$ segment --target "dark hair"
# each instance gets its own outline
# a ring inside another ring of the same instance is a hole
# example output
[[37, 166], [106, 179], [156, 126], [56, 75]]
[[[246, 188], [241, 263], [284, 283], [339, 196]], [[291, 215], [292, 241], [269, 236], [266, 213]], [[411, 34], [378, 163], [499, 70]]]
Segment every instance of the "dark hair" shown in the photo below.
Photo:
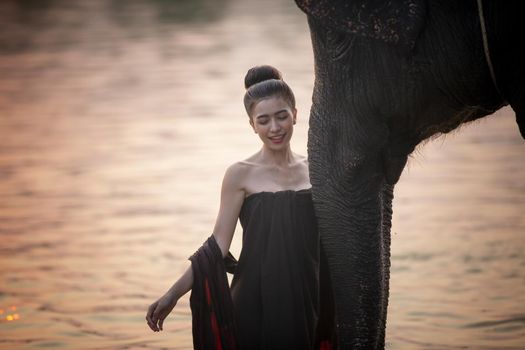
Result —
[[276, 96], [281, 97], [287, 101], [293, 109], [295, 106], [295, 98], [293, 93], [289, 86], [283, 81], [280, 71], [273, 67], [268, 65], [264, 65], [254, 67], [248, 70], [244, 81], [246, 92], [244, 96], [244, 102], [245, 108], [249, 116], [253, 106], [261, 100]]

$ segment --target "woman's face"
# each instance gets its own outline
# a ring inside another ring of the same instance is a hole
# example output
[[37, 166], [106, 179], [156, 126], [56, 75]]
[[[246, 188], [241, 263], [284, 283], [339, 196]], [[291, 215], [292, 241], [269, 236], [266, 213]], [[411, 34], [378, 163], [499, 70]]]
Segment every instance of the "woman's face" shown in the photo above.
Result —
[[293, 126], [296, 121], [296, 109], [291, 107], [287, 101], [280, 97], [271, 97], [260, 101], [253, 107], [250, 119], [250, 123], [255, 131], [266, 146], [274, 150], [282, 149], [288, 146], [293, 132]]

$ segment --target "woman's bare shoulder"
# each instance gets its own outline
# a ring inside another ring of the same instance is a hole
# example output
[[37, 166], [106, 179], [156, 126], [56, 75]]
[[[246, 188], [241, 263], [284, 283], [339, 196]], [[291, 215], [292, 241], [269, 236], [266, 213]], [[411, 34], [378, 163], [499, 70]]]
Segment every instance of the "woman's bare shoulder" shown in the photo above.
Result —
[[225, 177], [232, 178], [236, 179], [234, 180], [238, 180], [243, 177], [244, 177], [247, 170], [247, 168], [243, 161], [238, 161], [228, 166], [225, 173]]
[[302, 180], [304, 188], [305, 187], [311, 187], [310, 181], [309, 178], [309, 167], [308, 158], [305, 156], [299, 154], [295, 154], [296, 160], [296, 167], [297, 171], [301, 174], [300, 176]]
[[249, 177], [251, 172], [259, 165], [255, 156], [255, 154], [243, 160], [235, 162], [228, 167], [225, 174], [225, 179], [229, 181], [237, 183], [240, 187], [244, 187], [245, 180]]

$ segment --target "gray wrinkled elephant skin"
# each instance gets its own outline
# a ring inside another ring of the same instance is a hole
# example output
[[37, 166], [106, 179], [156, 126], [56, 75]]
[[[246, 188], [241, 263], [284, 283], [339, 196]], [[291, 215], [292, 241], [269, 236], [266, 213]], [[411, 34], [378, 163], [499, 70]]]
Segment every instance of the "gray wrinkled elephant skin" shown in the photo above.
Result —
[[295, 0], [299, 7], [306, 13], [310, 29], [315, 62], [315, 78], [308, 141], [308, 152], [313, 196], [322, 242], [326, 252], [334, 288], [340, 349], [383, 349], [385, 342], [385, 330], [389, 292], [390, 236], [393, 191], [410, 154], [421, 141], [452, 130], [463, 124], [490, 114], [509, 103], [514, 110], [521, 133], [525, 138], [525, 29], [520, 20], [519, 1], [483, 1], [487, 41], [499, 92], [495, 85], [487, 64], [476, 0], [456, 1], [395, 0], [389, 1]]

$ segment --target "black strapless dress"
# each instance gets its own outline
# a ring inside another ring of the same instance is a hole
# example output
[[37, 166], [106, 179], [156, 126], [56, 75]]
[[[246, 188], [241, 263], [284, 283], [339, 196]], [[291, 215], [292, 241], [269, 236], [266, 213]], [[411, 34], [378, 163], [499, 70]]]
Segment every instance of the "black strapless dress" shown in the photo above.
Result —
[[316, 334], [320, 313], [320, 278], [319, 274], [320, 250], [320, 242], [310, 188], [296, 191], [292, 190], [254, 193], [245, 199], [240, 212], [240, 221], [243, 228], [242, 248], [231, 285], [231, 292], [237, 326], [240, 349], [313, 349], [316, 345]]

